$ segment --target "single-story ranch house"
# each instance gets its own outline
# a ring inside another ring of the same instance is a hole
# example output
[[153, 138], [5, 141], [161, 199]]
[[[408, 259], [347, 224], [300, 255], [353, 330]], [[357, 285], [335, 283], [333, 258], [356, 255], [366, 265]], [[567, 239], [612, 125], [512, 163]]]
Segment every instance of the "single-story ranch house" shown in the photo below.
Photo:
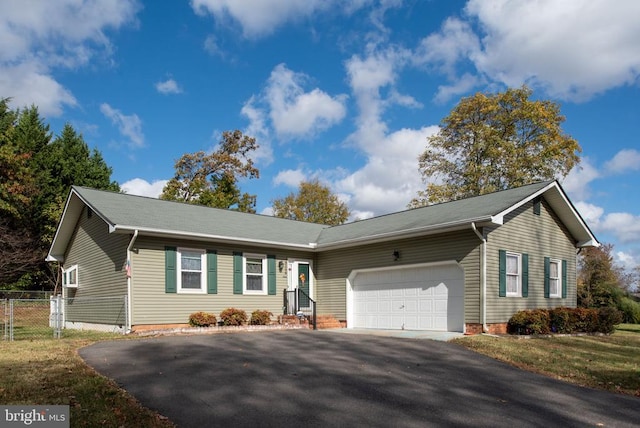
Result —
[[[199, 310], [216, 314], [231, 306], [250, 313], [258, 308], [282, 315], [286, 291], [300, 288], [316, 302], [318, 315], [332, 315], [349, 328], [438, 330], [471, 333], [505, 331], [508, 319], [519, 309], [576, 307], [576, 261], [579, 248], [600, 245], [557, 181], [547, 181], [475, 197], [413, 209], [337, 226], [328, 226], [79, 187], [72, 187], [47, 259], [61, 263], [66, 326], [80, 328], [118, 328], [129, 331], [187, 325], [189, 315]], [[311, 305], [300, 300], [296, 311]], [[93, 306], [81, 305], [91, 297]]]

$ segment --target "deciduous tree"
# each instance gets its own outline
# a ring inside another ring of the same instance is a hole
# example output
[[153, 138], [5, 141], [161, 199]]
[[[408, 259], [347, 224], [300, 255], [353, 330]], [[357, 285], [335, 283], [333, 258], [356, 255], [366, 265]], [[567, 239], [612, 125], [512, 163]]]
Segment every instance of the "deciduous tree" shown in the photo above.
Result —
[[590, 247], [582, 249], [580, 255], [578, 262], [578, 306], [583, 307], [596, 307], [611, 306], [615, 307], [619, 306], [625, 284], [625, 275], [622, 269], [615, 265], [612, 254], [613, 248], [613, 244], [604, 244], [599, 247]]
[[546, 180], [564, 177], [579, 161], [580, 147], [576, 140], [563, 132], [561, 125], [565, 119], [560, 113], [560, 106], [550, 100], [531, 100], [532, 91], [524, 86], [518, 89], [509, 89], [502, 93], [488, 94], [478, 93], [462, 100], [441, 123], [440, 132], [428, 138], [426, 149], [419, 158], [419, 169], [427, 186], [409, 205], [413, 207], [478, 195]]
[[239, 178], [259, 178], [259, 172], [249, 155], [258, 148], [254, 138], [244, 135], [238, 130], [224, 132], [217, 149], [209, 155], [203, 151], [183, 155], [175, 164], [175, 176], [168, 182], [163, 191], [161, 199], [178, 201], [226, 209], [234, 209], [245, 212], [255, 212], [256, 196], [247, 193], [241, 194], [238, 184]]
[[349, 217], [350, 213], [345, 203], [341, 202], [337, 196], [326, 186], [323, 185], [316, 179], [311, 181], [301, 183], [297, 194], [292, 192], [286, 197], [272, 201], [274, 216], [289, 219], [331, 225], [336, 225], [345, 223]]

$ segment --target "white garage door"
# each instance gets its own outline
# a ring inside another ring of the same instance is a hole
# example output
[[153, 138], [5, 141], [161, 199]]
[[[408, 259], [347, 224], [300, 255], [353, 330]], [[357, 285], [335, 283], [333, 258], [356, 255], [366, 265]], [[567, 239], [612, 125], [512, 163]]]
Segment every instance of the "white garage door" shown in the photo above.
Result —
[[461, 268], [456, 264], [414, 267], [390, 270], [359, 272], [351, 282], [353, 293], [353, 320], [350, 324], [357, 328], [456, 331], [463, 332], [464, 306], [464, 276]]

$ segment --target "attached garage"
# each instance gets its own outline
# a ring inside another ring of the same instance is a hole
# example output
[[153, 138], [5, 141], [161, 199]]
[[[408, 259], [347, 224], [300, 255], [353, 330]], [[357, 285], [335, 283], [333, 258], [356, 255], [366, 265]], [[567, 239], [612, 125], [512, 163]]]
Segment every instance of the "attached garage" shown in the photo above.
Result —
[[348, 302], [348, 326], [356, 328], [453, 331], [462, 332], [464, 323], [464, 272], [455, 261], [437, 264], [405, 266], [391, 269], [378, 269], [355, 271], [350, 275], [347, 286]]

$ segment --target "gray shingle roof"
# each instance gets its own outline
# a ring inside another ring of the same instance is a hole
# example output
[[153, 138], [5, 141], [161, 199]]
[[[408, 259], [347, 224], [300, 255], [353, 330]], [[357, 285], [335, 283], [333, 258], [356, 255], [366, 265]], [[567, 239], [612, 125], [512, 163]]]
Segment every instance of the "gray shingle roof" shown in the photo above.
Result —
[[357, 240], [375, 236], [392, 235], [403, 231], [435, 229], [444, 229], [450, 226], [464, 224], [469, 224], [474, 221], [486, 221], [548, 186], [551, 182], [541, 182], [521, 187], [479, 196], [409, 210], [337, 226], [323, 230], [318, 241], [319, 246], [333, 244], [350, 240]]
[[381, 240], [466, 228], [473, 222], [501, 224], [502, 216], [538, 194], [544, 193], [545, 198], [567, 226], [580, 246], [598, 245], [597, 241], [556, 181], [548, 181], [479, 196], [395, 213], [333, 227], [266, 216], [167, 201], [151, 198], [98, 190], [74, 186], [49, 253], [49, 258], [58, 260], [63, 256], [81, 209], [81, 200], [89, 206], [109, 224], [113, 231], [127, 233], [137, 230], [144, 234], [191, 237], [195, 239], [240, 241], [275, 247], [293, 247], [307, 249], [328, 249], [346, 245], [354, 245]]
[[82, 187], [73, 187], [79, 196], [110, 224], [122, 228], [174, 232], [202, 236], [214, 236], [244, 240], [308, 246], [311, 242], [315, 242], [321, 230], [329, 226], [282, 219], [274, 217], [220, 209], [105, 191], [101, 191]]

